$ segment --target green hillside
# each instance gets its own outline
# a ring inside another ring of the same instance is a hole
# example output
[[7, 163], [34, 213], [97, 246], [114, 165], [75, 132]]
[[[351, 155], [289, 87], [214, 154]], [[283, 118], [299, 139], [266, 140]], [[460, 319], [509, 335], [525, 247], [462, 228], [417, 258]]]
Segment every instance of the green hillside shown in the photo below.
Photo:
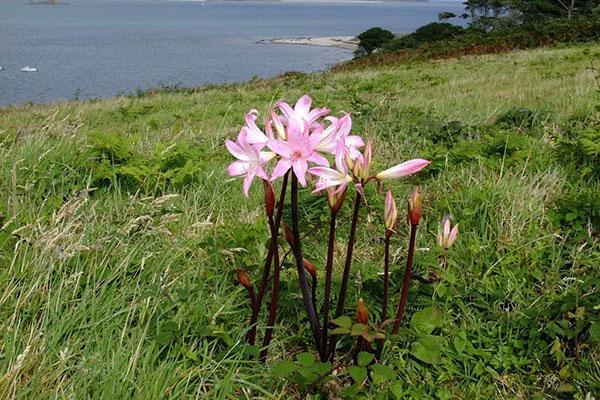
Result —
[[[424, 363], [411, 352], [415, 332], [407, 326], [386, 345], [382, 360], [397, 376], [359, 389], [366, 398], [522, 399], [577, 398], [600, 394], [600, 242], [600, 72], [599, 43], [444, 60], [417, 61], [318, 74], [290, 73], [273, 79], [191, 90], [161, 90], [105, 100], [22, 106], [0, 110], [0, 399], [70, 399], [299, 398], [305, 394], [342, 398], [350, 380], [342, 377], [306, 388], [271, 370], [271, 365], [313, 348], [292, 261], [283, 270], [279, 317], [267, 364], [262, 366], [243, 345], [250, 312], [243, 288], [235, 283], [235, 269], [242, 265], [257, 282], [269, 235], [263, 215], [262, 190], [255, 182], [249, 202], [244, 199], [239, 181], [231, 180], [224, 171], [232, 159], [222, 143], [237, 134], [248, 109], [257, 108], [262, 118], [279, 98], [291, 102], [308, 93], [316, 105], [353, 113], [353, 131], [373, 139], [375, 169], [419, 156], [435, 161], [425, 172], [392, 184], [402, 210], [409, 192], [418, 183], [424, 190], [424, 220], [418, 237], [415, 270], [422, 277], [435, 277], [434, 283], [413, 282], [407, 315], [432, 304], [442, 312], [440, 352]], [[362, 210], [367, 226], [359, 231], [346, 314], [354, 317], [357, 298], [362, 297], [375, 317], [380, 306], [383, 195], [369, 187], [370, 207]], [[306, 251], [322, 278], [328, 225], [325, 198], [304, 192], [300, 198]], [[436, 236], [440, 219], [449, 211], [462, 229], [444, 270], [439, 268]], [[402, 223], [392, 242], [392, 299], [399, 297], [408, 230]], [[341, 212], [333, 287], [339, 284], [352, 204], [348, 200]]]

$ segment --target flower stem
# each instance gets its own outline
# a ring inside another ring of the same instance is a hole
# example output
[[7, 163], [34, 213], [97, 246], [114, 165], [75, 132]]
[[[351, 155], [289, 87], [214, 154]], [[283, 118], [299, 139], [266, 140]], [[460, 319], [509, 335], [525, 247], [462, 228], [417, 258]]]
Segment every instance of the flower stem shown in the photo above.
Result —
[[388, 303], [389, 281], [389, 257], [390, 241], [391, 235], [388, 235], [386, 231], [385, 243], [384, 248], [384, 271], [383, 294], [382, 305], [381, 324], [387, 319]]
[[394, 334], [398, 333], [405, 310], [405, 307], [407, 302], [410, 283], [412, 276], [412, 270], [414, 253], [416, 241], [416, 234], [418, 225], [414, 224], [411, 224], [410, 229], [410, 236], [407, 263], [404, 277], [403, 284], [400, 301], [398, 307], [396, 315], [395, 321], [392, 332]]
[[330, 220], [329, 233], [326, 267], [325, 285], [324, 292], [324, 300], [322, 308], [323, 328], [322, 341], [323, 353], [327, 359], [329, 358], [328, 347], [328, 335], [329, 313], [331, 286], [333, 268], [334, 252], [335, 238], [336, 220], [337, 212], [331, 212]]
[[271, 302], [270, 304], [267, 322], [267, 326], [263, 340], [263, 349], [260, 354], [260, 361], [264, 363], [267, 357], [269, 348], [273, 333], [273, 327], [276, 318], [280, 287], [280, 274], [281, 266], [279, 258], [279, 251], [276, 239], [278, 230], [275, 226], [275, 224], [271, 224], [271, 233], [273, 238], [275, 238], [275, 244], [273, 254], [274, 265], [273, 284], [271, 294]]
[[[343, 313], [347, 288], [349, 281], [350, 270], [352, 262], [353, 251], [357, 226], [358, 222], [360, 207], [362, 198], [360, 192], [357, 191], [354, 204], [350, 232], [348, 240], [347, 251], [341, 286], [338, 298], [338, 301], [335, 314], [335, 318], [340, 317]], [[329, 346], [329, 360], [333, 362], [337, 340], [336, 337], [332, 336]]]
[[325, 359], [322, 349], [321, 329], [312, 301], [307, 281], [302, 253], [299, 228], [298, 219], [298, 180], [295, 174], [292, 174], [291, 191], [291, 202], [292, 228], [294, 239], [294, 243], [293, 250], [295, 258], [304, 305], [309, 321], [317, 350], [322, 361], [326, 360]]
[[281, 222], [288, 180], [288, 174], [284, 174], [283, 180], [281, 189], [275, 218], [269, 217], [269, 224], [271, 236], [268, 253], [264, 265], [263, 272], [256, 299], [257, 307], [253, 311], [250, 322], [251, 329], [248, 334], [247, 338], [247, 342], [252, 345], [255, 345], [256, 338], [258, 315], [259, 314], [270, 273], [270, 269], [274, 256], [275, 251], [277, 251], [279, 226]]

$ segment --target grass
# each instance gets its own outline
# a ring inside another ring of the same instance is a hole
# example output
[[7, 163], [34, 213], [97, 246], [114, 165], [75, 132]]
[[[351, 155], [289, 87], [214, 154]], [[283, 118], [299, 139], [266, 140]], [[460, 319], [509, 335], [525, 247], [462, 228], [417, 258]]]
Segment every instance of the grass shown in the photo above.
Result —
[[[428, 173], [393, 185], [397, 198], [404, 198], [416, 183], [424, 185], [425, 222], [419, 236], [415, 268], [420, 275], [437, 274], [441, 280], [433, 285], [413, 284], [408, 313], [433, 304], [442, 311], [443, 323], [438, 332], [443, 339], [440, 363], [430, 366], [414, 358], [408, 349], [415, 336], [409, 327], [385, 348], [384, 363], [397, 371], [397, 380], [361, 389], [360, 396], [371, 398], [583, 398], [600, 393], [598, 268], [600, 264], [597, 156], [589, 156], [591, 176], [569, 161], [571, 150], [557, 151], [561, 138], [600, 130], [600, 96], [590, 67], [600, 59], [600, 44], [591, 44], [442, 60], [420, 61], [318, 74], [290, 73], [274, 79], [191, 90], [158, 91], [104, 100], [13, 107], [0, 110], [0, 342], [0, 397], [23, 399], [74, 398], [80, 399], [297, 398], [303, 389], [287, 379], [280, 379], [250, 357], [242, 342], [250, 312], [242, 289], [234, 283], [234, 270], [242, 264], [257, 281], [268, 234], [262, 215], [260, 188], [255, 186], [250, 202], [243, 199], [240, 183], [227, 180], [224, 170], [230, 159], [222, 143], [237, 133], [246, 111], [257, 107], [263, 116], [274, 101], [309, 93], [317, 104], [352, 112], [355, 130], [374, 137], [376, 169], [417, 155], [435, 160]], [[378, 314], [383, 234], [381, 218], [383, 195], [370, 191], [371, 210], [363, 210], [347, 312], [352, 317], [358, 296], [364, 297], [372, 315]], [[269, 357], [274, 361], [288, 359], [310, 348], [310, 332], [300, 303], [294, 268], [284, 268], [279, 320]], [[303, 231], [311, 232], [306, 251], [322, 274], [327, 223], [322, 198], [302, 195]], [[438, 269], [435, 242], [438, 221], [448, 211], [461, 224], [461, 234], [444, 271]], [[406, 247], [406, 228], [393, 239], [392, 294], [398, 296]], [[344, 206], [336, 250], [335, 285], [339, 284], [350, 205]], [[347, 381], [339, 379], [320, 389], [335, 399]]]

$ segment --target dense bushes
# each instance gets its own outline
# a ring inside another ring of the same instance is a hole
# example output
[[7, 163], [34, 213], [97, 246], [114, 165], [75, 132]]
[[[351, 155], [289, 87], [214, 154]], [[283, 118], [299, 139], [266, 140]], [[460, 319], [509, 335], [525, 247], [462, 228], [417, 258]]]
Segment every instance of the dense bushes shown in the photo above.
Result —
[[[336, 66], [334, 70], [392, 63], [404, 60], [454, 57], [469, 54], [484, 54], [545, 46], [561, 43], [574, 43], [587, 42], [600, 39], [600, 18], [586, 17], [566, 18], [540, 21], [514, 28], [490, 32], [471, 27], [464, 30], [462, 34], [448, 38], [433, 41], [433, 36], [420, 36], [432, 40], [422, 40], [415, 48], [415, 41], [401, 38], [390, 41], [379, 54], [358, 59]], [[427, 33], [444, 33], [441, 29], [427, 29]], [[449, 28], [446, 33], [459, 33], [458, 29], [453, 30]]]
[[384, 49], [386, 51], [392, 51], [396, 49], [413, 48], [417, 48], [423, 44], [448, 39], [452, 39], [465, 33], [465, 29], [462, 27], [457, 25], [453, 25], [449, 23], [431, 23], [417, 29], [414, 33], [396, 38], [385, 44]]
[[379, 27], [374, 27], [358, 35], [357, 37], [359, 40], [359, 46], [355, 54], [358, 56], [368, 55], [377, 49], [381, 48], [394, 39], [393, 33], [387, 30], [383, 29]]

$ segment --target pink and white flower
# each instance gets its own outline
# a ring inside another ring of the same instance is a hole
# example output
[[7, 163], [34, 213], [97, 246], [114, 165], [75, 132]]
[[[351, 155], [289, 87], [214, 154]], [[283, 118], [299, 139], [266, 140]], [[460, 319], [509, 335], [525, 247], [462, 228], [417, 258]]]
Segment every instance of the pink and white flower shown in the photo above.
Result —
[[411, 175], [421, 170], [427, 166], [432, 162], [427, 160], [421, 159], [413, 159], [380, 172], [375, 176], [379, 180], [397, 178]]
[[250, 134], [248, 127], [243, 127], [238, 135], [237, 142], [226, 140], [225, 144], [228, 150], [237, 160], [232, 163], [228, 166], [228, 174], [233, 177], [244, 177], [243, 188], [243, 192], [247, 198], [249, 195], [249, 189], [252, 183], [253, 179], [257, 176], [263, 179], [269, 179], [263, 167], [265, 163], [274, 158], [276, 154], [272, 152], [262, 151], [264, 145], [260, 144], [251, 144], [248, 139]]
[[267, 142], [267, 146], [274, 152], [281, 157], [274, 169], [270, 180], [274, 180], [282, 176], [291, 168], [302, 186], [306, 186], [306, 173], [308, 169], [308, 163], [311, 162], [321, 166], [328, 166], [329, 164], [326, 158], [319, 154], [316, 149], [320, 139], [320, 132], [309, 133], [309, 127], [305, 123], [290, 119], [287, 123], [287, 140], [272, 140]]
[[323, 190], [328, 189], [335, 188], [333, 194], [337, 194], [345, 189], [347, 185], [353, 181], [353, 179], [347, 172], [345, 168], [337, 168], [335, 169], [327, 167], [314, 167], [309, 169], [309, 173], [318, 177], [313, 193], [317, 193]]
[[278, 102], [278, 106], [288, 123], [289, 122], [294, 121], [299, 125], [306, 125], [309, 127], [313, 125], [317, 120], [319, 118], [328, 114], [329, 114], [330, 110], [326, 108], [316, 108], [311, 110], [312, 100], [308, 95], [304, 95], [298, 100], [293, 109], [289, 104], [283, 101]]

